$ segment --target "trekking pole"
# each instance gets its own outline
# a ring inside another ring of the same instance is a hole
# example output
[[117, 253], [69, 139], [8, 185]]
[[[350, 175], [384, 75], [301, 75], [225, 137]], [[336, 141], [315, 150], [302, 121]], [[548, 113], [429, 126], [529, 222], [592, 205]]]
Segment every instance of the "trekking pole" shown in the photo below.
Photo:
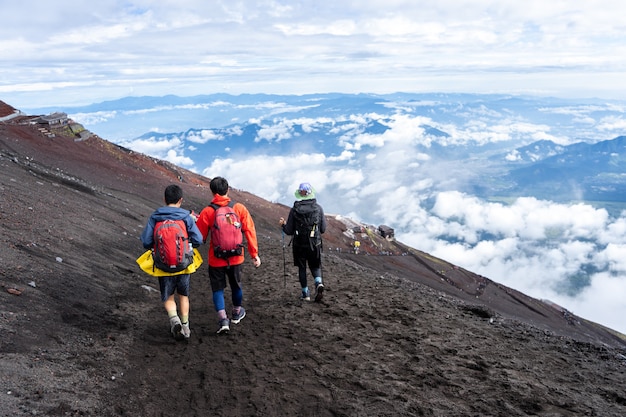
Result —
[[282, 245], [283, 255], [284, 283], [284, 288], [286, 288], [286, 267], [285, 248], [285, 233], [283, 229], [282, 231]]

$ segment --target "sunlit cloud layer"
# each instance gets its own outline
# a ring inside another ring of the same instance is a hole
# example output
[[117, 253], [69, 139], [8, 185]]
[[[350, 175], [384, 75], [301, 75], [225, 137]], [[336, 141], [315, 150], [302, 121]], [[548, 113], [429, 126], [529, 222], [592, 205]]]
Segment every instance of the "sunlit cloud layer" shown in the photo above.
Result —
[[147, 0], [92, 3], [62, 0], [51, 5], [45, 0], [29, 0], [25, 3], [5, 2], [0, 19], [0, 62], [3, 68], [0, 97], [19, 107], [83, 104], [130, 95], [193, 94], [223, 92], [235, 94], [260, 92], [286, 94], [333, 92], [430, 92], [435, 91], [528, 93], [574, 97], [624, 97], [623, 73], [626, 67], [626, 44], [622, 16], [626, 14], [626, 4], [609, 0], [553, 2], [530, 0], [523, 2], [504, 2], [496, 0], [446, 1], [389, 1], [373, 0], [356, 2], [280, 1], [237, 2], [194, 0], [182, 2]]

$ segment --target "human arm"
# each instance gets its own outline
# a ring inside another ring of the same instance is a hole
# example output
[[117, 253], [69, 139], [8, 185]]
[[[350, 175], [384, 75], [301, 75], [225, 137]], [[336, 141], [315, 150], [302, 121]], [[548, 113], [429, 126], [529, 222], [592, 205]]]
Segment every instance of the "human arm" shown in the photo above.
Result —
[[247, 244], [248, 252], [255, 263], [255, 266], [260, 265], [260, 259], [258, 255], [258, 245], [255, 225], [251, 216], [247, 208], [242, 203], [237, 203], [233, 208], [239, 217], [242, 225], [242, 231], [245, 237]]
[[288, 235], [293, 235], [294, 231], [294, 216], [293, 212], [294, 212], [293, 208], [292, 208], [289, 213], [287, 220], [285, 220], [282, 216], [279, 220], [279, 224], [281, 227], [283, 232]]
[[214, 217], [214, 210], [211, 206], [207, 206], [202, 210], [195, 223], [198, 229], [202, 236], [202, 241], [206, 243], [209, 233], [209, 226], [213, 220], [212, 217]]
[[321, 234], [325, 233], [327, 224], [326, 221], [326, 219], [323, 208], [319, 205], [318, 205], [320, 212], [320, 221], [319, 230]]
[[148, 221], [140, 237], [142, 244], [145, 249], [152, 249], [154, 242], [154, 236], [153, 238], [155, 222], [153, 217], [151, 216]]
[[204, 242], [204, 238], [192, 216], [190, 215], [186, 217], [185, 221], [187, 228], [189, 239], [189, 241], [192, 245], [195, 248], [199, 247]]

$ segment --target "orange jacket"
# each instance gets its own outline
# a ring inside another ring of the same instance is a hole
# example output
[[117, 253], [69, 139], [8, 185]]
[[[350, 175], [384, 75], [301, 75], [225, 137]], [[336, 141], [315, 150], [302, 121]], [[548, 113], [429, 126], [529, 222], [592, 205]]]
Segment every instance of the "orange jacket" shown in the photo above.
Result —
[[[239, 217], [242, 224], [242, 230], [246, 241], [249, 254], [253, 259], [258, 255], [258, 246], [255, 226], [251, 216], [247, 208], [242, 203], [235, 203], [233, 209]], [[207, 206], [201, 212], [196, 223], [206, 243], [208, 237], [209, 239], [210, 231], [215, 221], [215, 211], [211, 206]], [[214, 253], [213, 242], [210, 241], [208, 253], [208, 264], [212, 267], [225, 267], [229, 265], [238, 265], [244, 262], [244, 255], [231, 257], [230, 260], [222, 259], [215, 257]], [[226, 205], [231, 201], [230, 197], [215, 194], [212, 203], [222, 207]]]

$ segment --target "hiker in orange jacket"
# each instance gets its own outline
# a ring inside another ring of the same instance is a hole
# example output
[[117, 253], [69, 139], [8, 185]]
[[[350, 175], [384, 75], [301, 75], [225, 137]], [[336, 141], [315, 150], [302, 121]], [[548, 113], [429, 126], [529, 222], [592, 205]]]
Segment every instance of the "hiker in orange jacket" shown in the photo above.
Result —
[[[218, 316], [219, 326], [217, 333], [226, 333], [230, 331], [230, 323], [238, 324], [247, 314], [242, 306], [243, 294], [241, 278], [244, 259], [244, 254], [233, 256], [227, 259], [217, 257], [214, 251], [214, 242], [211, 238], [208, 253], [209, 275], [213, 296], [214, 306]], [[258, 253], [258, 246], [255, 226], [249, 211], [242, 203], [236, 202], [232, 207], [241, 224], [241, 230], [247, 243], [247, 248], [255, 267], [259, 267], [261, 263]], [[227, 205], [232, 201], [228, 195], [229, 187], [227, 180], [222, 177], [214, 177], [210, 183], [210, 188], [213, 194], [212, 204], [222, 207]], [[202, 210], [196, 223], [205, 241], [210, 237], [210, 231], [214, 224], [216, 209], [210, 205]], [[232, 306], [231, 319], [229, 320], [226, 310], [224, 296], [224, 292], [228, 281], [232, 294]]]

